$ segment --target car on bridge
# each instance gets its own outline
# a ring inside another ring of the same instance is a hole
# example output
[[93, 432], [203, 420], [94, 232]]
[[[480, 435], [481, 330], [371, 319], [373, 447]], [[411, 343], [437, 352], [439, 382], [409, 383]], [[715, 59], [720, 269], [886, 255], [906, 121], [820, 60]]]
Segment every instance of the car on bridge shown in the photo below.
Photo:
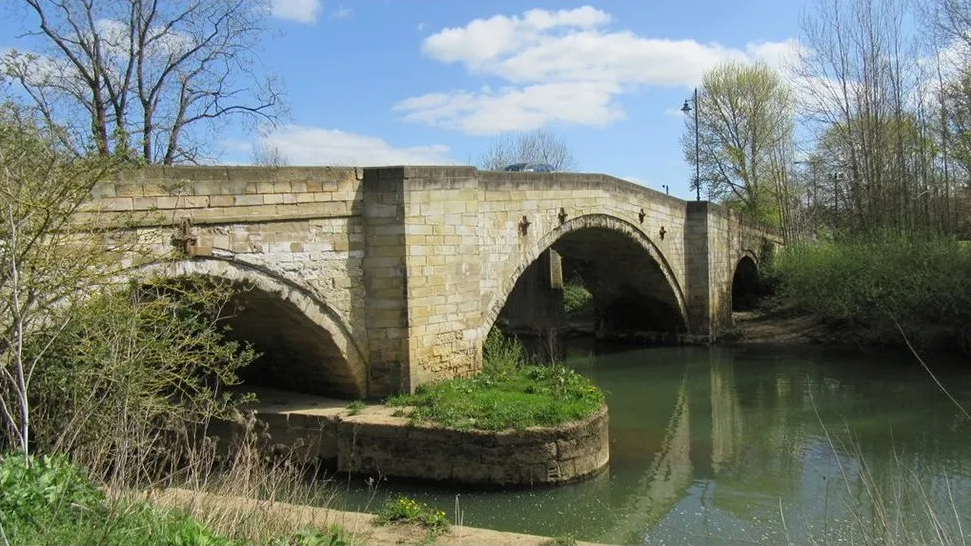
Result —
[[556, 168], [549, 164], [536, 162], [525, 162], [523, 163], [517, 163], [509, 165], [503, 168], [502, 171], [513, 172], [544, 172], [548, 173], [552, 172], [556, 172]]

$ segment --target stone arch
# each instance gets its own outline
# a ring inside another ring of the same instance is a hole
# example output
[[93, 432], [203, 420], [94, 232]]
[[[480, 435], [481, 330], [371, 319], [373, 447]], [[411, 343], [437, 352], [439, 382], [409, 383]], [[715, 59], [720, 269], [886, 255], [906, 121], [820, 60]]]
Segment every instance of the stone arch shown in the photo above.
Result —
[[484, 319], [479, 331], [482, 340], [487, 335], [514, 289], [518, 280], [532, 263], [564, 236], [585, 229], [603, 229], [612, 231], [626, 237], [644, 250], [658, 267], [672, 293], [679, 315], [686, 329], [688, 325], [687, 305], [683, 290], [666, 258], [650, 238], [637, 226], [614, 216], [603, 214], [586, 214], [570, 219], [555, 227], [534, 242], [522, 253], [513, 270], [502, 275], [503, 281], [498, 290], [493, 296], [485, 309]]
[[[206, 258], [150, 264], [140, 269], [139, 274], [152, 274], [168, 278], [175, 278], [196, 275], [218, 278], [242, 285], [249, 289], [238, 294], [243, 307], [255, 305], [260, 313], [253, 313], [248, 319], [258, 318], [266, 328], [254, 328], [252, 324], [246, 324], [247, 331], [239, 332], [239, 337], [253, 342], [258, 347], [269, 344], [300, 355], [296, 362], [310, 365], [299, 368], [262, 370], [266, 373], [295, 373], [295, 377], [290, 377], [283, 381], [272, 381], [270, 385], [311, 394], [330, 395], [353, 398], [361, 398], [367, 395], [367, 359], [342, 319], [337, 313], [309, 291], [258, 266], [215, 258]], [[259, 358], [251, 367], [258, 367]], [[293, 328], [282, 332], [281, 327]], [[262, 380], [253, 380], [258, 384], [263, 384]], [[303, 335], [306, 339], [292, 338]], [[249, 339], [247, 334], [258, 339]], [[240, 374], [245, 377], [247, 370]]]
[[744, 250], [736, 262], [732, 270], [730, 295], [732, 312], [752, 310], [761, 296], [759, 268], [759, 262], [757, 254], [750, 250]]

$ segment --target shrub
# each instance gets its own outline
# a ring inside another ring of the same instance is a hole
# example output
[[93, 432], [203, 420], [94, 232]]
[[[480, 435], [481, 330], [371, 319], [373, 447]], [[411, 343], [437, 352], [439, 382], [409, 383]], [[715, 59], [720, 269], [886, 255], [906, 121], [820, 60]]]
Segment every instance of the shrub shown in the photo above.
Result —
[[486, 372], [501, 374], [511, 372], [525, 365], [527, 361], [526, 351], [521, 342], [514, 338], [504, 336], [498, 329], [493, 328], [488, 334], [483, 346], [483, 367]]
[[953, 240], [943, 239], [928, 240], [900, 237], [879, 237], [870, 239], [792, 246], [776, 257], [771, 271], [777, 283], [776, 296], [779, 302], [810, 313], [831, 324], [845, 326], [851, 331], [866, 334], [872, 341], [891, 342], [899, 339], [897, 323], [916, 341], [925, 343], [958, 342], [967, 345], [971, 341], [966, 325], [971, 323], [971, 249]]
[[593, 310], [593, 296], [583, 285], [578, 282], [572, 281], [566, 283], [563, 290], [564, 304], [564, 310], [569, 317], [584, 317], [590, 315]]
[[347, 405], [348, 415], [352, 416], [357, 415], [363, 410], [366, 406], [365, 402], [361, 400], [356, 400]]
[[103, 467], [132, 485], [158, 478], [148, 471], [151, 464], [178, 460], [194, 438], [194, 428], [212, 418], [229, 418], [238, 400], [221, 389], [238, 382], [237, 371], [256, 357], [252, 349], [227, 340], [219, 319], [232, 294], [232, 285], [200, 279], [163, 280], [151, 279], [126, 286], [107, 288], [63, 312], [71, 315], [66, 326], [47, 348], [35, 373], [30, 400], [33, 407], [34, 449], [52, 452], [72, 452], [101, 475]]

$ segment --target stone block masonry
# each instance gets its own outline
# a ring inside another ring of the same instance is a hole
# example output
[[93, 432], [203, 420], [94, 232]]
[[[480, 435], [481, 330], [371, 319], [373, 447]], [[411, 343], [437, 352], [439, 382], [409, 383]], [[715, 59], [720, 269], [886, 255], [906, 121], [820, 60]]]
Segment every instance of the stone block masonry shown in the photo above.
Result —
[[[600, 174], [483, 172], [470, 167], [286, 168], [256, 167], [151, 167], [122, 174], [97, 186], [83, 213], [118, 222], [153, 235], [160, 265], [151, 270], [176, 276], [190, 271], [252, 284], [289, 304], [260, 313], [269, 298], [251, 297], [250, 315], [234, 329], [241, 338], [263, 340], [265, 347], [284, 347], [295, 356], [285, 360], [316, 369], [306, 374], [275, 367], [259, 377], [285, 374], [313, 379], [290, 382], [348, 397], [378, 398], [394, 392], [411, 392], [422, 383], [475, 373], [481, 366], [482, 342], [527, 267], [560, 241], [587, 232], [615, 234], [595, 250], [609, 266], [604, 271], [621, 273], [632, 265], [610, 262], [638, 255], [637, 266], [652, 270], [632, 279], [637, 286], [680, 313], [688, 333], [700, 340], [716, 339], [721, 328], [730, 325], [731, 277], [742, 255], [759, 259], [764, 247], [780, 244], [781, 239], [714, 204], [686, 202], [622, 180]], [[284, 311], [304, 315], [297, 322], [268, 320]], [[301, 343], [279, 330], [299, 322]], [[174, 240], [184, 252], [173, 256]]]
[[[469, 484], [504, 486], [532, 486], [565, 484], [589, 477], [604, 469], [609, 462], [608, 412], [606, 406], [588, 418], [552, 427], [534, 427], [524, 430], [508, 430], [496, 432], [446, 429], [432, 424], [410, 424], [407, 418], [393, 416], [393, 409], [383, 406], [370, 406], [357, 415], [350, 415], [345, 408], [259, 411], [256, 418], [266, 424], [271, 448], [296, 455], [302, 462], [321, 462], [337, 471], [367, 476], [387, 476]], [[222, 423], [223, 443], [240, 430]]]

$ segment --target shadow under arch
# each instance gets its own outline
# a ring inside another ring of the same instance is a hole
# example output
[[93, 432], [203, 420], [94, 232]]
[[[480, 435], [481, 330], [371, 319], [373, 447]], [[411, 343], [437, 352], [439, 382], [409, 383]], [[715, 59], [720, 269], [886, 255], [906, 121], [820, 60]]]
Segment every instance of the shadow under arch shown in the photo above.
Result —
[[733, 270], [731, 290], [731, 308], [733, 312], [754, 310], [762, 296], [758, 260], [757, 255], [749, 250], [745, 250], [737, 261]]
[[489, 302], [479, 334], [484, 338], [492, 328], [519, 280], [530, 266], [547, 250], [554, 247], [567, 236], [586, 230], [597, 230], [610, 233], [623, 238], [639, 248], [650, 259], [669, 290], [669, 299], [681, 323], [678, 329], [687, 331], [688, 325], [687, 305], [683, 291], [670, 265], [658, 247], [640, 228], [622, 219], [606, 214], [587, 214], [570, 219], [555, 227], [532, 244], [522, 255], [514, 270], [504, 276], [504, 280], [499, 289]]
[[254, 265], [216, 258], [197, 259], [155, 263], [141, 267], [135, 275], [154, 275], [166, 278], [197, 276], [212, 277], [228, 281], [241, 288], [232, 298], [238, 311], [227, 319], [231, 329], [229, 338], [252, 342], [258, 352], [263, 354], [239, 374], [246, 383], [318, 395], [329, 395], [350, 398], [361, 398], [367, 395], [367, 359], [338, 314], [307, 290]]

